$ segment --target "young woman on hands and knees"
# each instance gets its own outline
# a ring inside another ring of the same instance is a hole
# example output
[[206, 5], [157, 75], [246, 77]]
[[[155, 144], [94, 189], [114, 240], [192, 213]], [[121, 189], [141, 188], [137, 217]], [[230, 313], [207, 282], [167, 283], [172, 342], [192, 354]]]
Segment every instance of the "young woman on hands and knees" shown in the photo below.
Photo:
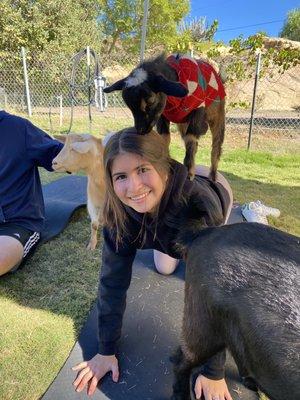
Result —
[[[181, 256], [177, 251], [174, 244], [180, 223], [188, 211], [190, 205], [201, 207], [203, 226], [214, 226], [224, 224], [227, 220], [232, 204], [232, 194], [230, 186], [224, 177], [218, 173], [218, 180], [214, 183], [208, 179], [209, 169], [205, 167], [198, 167], [195, 180], [189, 181], [187, 168], [170, 158], [164, 138], [154, 132], [144, 135], [138, 135], [134, 128], [128, 128], [117, 133], [109, 139], [104, 152], [104, 164], [107, 189], [104, 209], [103, 248], [98, 300], [99, 322], [99, 353], [89, 361], [81, 363], [72, 368], [79, 373], [74, 382], [75, 389], [80, 392], [87, 385], [88, 394], [93, 394], [100, 379], [108, 372], [112, 371], [112, 379], [117, 383], [119, 376], [118, 361], [116, 357], [117, 343], [120, 337], [127, 290], [130, 284], [132, 267], [137, 249], [154, 249], [154, 259], [157, 270], [163, 274], [171, 274], [175, 269]], [[225, 353], [221, 352], [215, 355], [204, 367], [196, 382], [195, 391], [198, 399], [202, 391], [206, 399], [231, 400], [224, 378]]]

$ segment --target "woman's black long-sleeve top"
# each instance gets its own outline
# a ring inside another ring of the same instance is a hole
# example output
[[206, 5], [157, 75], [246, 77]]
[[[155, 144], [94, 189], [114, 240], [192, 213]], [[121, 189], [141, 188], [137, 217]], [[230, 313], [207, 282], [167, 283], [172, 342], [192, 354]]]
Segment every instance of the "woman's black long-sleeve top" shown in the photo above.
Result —
[[[207, 226], [221, 225], [224, 221], [224, 216], [226, 212], [222, 194], [222, 187], [205, 178], [197, 177], [191, 182], [188, 178], [187, 169], [180, 163], [173, 160], [169, 179], [159, 207], [158, 217], [154, 220], [146, 214], [141, 214], [129, 207], [124, 206], [128, 217], [127, 229], [129, 233], [117, 247], [114, 232], [104, 227], [103, 232], [104, 243], [103, 247], [98, 300], [99, 353], [103, 355], [111, 355], [116, 353], [117, 343], [121, 334], [122, 320], [126, 305], [126, 294], [131, 280], [132, 266], [137, 249], [155, 249], [175, 258], [181, 258], [175, 247], [175, 240], [179, 231], [180, 223], [191, 202], [199, 204]], [[221, 379], [224, 375], [225, 352], [220, 352], [205, 365], [202, 373], [206, 376], [213, 379]]]

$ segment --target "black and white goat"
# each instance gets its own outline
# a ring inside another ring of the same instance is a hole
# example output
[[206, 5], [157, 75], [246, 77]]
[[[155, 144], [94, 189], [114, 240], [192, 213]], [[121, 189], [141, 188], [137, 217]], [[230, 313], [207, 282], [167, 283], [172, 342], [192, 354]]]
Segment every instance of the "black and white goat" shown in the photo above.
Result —
[[172, 400], [194, 399], [191, 374], [193, 368], [204, 363], [216, 353], [227, 348], [233, 356], [246, 386], [256, 387], [266, 394], [270, 400], [300, 400], [300, 242], [299, 238], [261, 224], [245, 223], [203, 229], [200, 233], [196, 222], [191, 221], [184, 226], [189, 230], [182, 231], [179, 241], [186, 252], [185, 301], [183, 322], [181, 354], [175, 367], [175, 382]]
[[116, 90], [122, 90], [123, 99], [132, 112], [136, 129], [139, 134], [146, 134], [156, 125], [159, 133], [165, 136], [168, 145], [170, 141], [170, 122], [175, 122], [178, 126], [182, 138], [185, 144], [186, 152], [184, 163], [188, 169], [191, 180], [194, 176], [195, 160], [199, 138], [207, 132], [209, 125], [212, 135], [211, 168], [211, 178], [215, 180], [219, 161], [221, 154], [225, 128], [225, 91], [220, 77], [211, 65], [201, 60], [196, 60], [189, 57], [179, 55], [167, 57], [163, 54], [155, 58], [141, 63], [126, 77], [105, 88], [104, 92], [109, 93]]

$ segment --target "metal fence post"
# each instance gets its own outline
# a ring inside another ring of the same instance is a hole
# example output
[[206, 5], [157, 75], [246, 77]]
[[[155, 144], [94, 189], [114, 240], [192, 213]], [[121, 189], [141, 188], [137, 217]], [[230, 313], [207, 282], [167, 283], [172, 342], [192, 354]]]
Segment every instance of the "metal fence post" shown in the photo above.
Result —
[[92, 116], [91, 113], [91, 97], [90, 78], [91, 73], [90, 66], [90, 46], [87, 46], [86, 50], [87, 60], [87, 73], [88, 91], [88, 110], [89, 128], [89, 133], [91, 133]]
[[149, 0], [144, 0], [144, 10], [142, 26], [141, 48], [140, 51], [140, 60], [141, 62], [144, 60], [145, 46], [146, 39], [147, 25], [148, 18], [149, 4]]
[[31, 103], [30, 96], [29, 85], [28, 78], [26, 61], [26, 57], [25, 48], [23, 47], [21, 47], [21, 52], [23, 64], [23, 70], [24, 76], [25, 88], [27, 103], [27, 109], [29, 117], [33, 116], [32, 115]]
[[63, 123], [63, 95], [60, 95], [58, 96], [59, 100], [59, 107], [60, 111], [59, 126], [62, 127]]
[[256, 98], [256, 94], [258, 81], [259, 77], [261, 60], [261, 53], [260, 51], [257, 55], [256, 71], [255, 76], [253, 92], [252, 106], [251, 111], [250, 124], [248, 137], [248, 141], [247, 150], [249, 150], [250, 149], [252, 133], [254, 117], [255, 106]]

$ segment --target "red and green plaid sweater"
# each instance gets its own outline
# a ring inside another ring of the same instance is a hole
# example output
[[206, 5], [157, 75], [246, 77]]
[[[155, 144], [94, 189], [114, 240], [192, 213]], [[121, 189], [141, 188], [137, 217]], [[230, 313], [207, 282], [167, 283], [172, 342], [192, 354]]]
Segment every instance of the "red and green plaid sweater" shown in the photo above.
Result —
[[167, 97], [167, 102], [163, 114], [169, 121], [177, 123], [185, 122], [186, 118], [193, 110], [202, 106], [207, 107], [214, 102], [218, 102], [226, 97], [223, 84], [219, 76], [213, 67], [209, 64], [201, 60], [197, 60], [187, 56], [172, 55], [167, 58], [168, 64], [177, 72], [179, 82], [183, 84], [189, 91], [187, 96], [181, 98], [170, 96]]

